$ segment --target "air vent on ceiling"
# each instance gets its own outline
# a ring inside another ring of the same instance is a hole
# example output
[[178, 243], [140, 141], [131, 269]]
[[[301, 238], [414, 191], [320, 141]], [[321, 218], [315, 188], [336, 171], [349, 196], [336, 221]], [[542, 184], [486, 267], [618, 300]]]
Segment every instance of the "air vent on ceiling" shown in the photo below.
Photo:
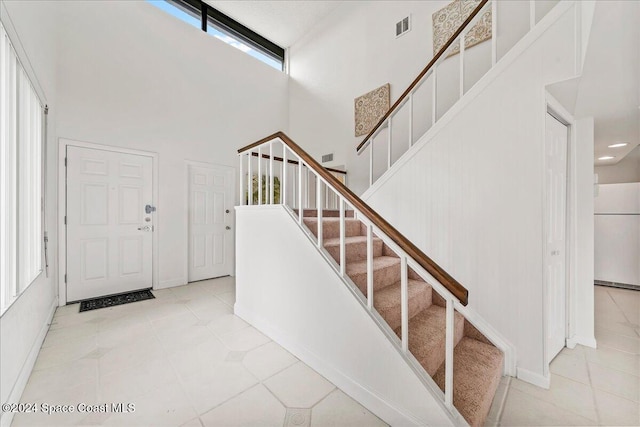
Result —
[[329, 153], [331, 154], [326, 154], [322, 156], [322, 163], [324, 163], [328, 162], [333, 161], [333, 153]]
[[410, 30], [410, 16], [408, 16], [396, 23], [396, 37], [398, 37], [404, 34]]

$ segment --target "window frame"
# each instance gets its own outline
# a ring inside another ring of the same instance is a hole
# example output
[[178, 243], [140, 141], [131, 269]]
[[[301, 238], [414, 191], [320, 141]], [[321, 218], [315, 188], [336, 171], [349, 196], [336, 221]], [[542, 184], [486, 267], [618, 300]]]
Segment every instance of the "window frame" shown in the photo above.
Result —
[[0, 65], [6, 66], [4, 79], [0, 79], [3, 95], [0, 99], [3, 113], [0, 117], [2, 128], [0, 154], [0, 201], [2, 205], [0, 216], [0, 318], [13, 304], [46, 270], [46, 221], [45, 206], [46, 184], [46, 138], [47, 108], [39, 88], [39, 83], [32, 70], [23, 60], [25, 53], [22, 46], [14, 43], [15, 31], [11, 25], [0, 20]]
[[225, 33], [275, 61], [280, 62], [281, 66], [281, 71], [285, 71], [285, 49], [281, 47], [223, 13], [201, 0], [165, 0], [169, 3], [184, 10], [188, 13], [196, 15], [200, 13], [201, 27], [203, 31], [207, 32], [209, 26], [211, 26], [224, 33]]

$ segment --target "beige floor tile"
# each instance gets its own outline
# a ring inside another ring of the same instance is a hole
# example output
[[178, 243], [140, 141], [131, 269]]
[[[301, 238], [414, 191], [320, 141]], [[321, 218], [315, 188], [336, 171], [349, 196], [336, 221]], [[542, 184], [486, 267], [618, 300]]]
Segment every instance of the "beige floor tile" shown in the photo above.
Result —
[[563, 354], [559, 354], [552, 362], [550, 366], [550, 371], [555, 374], [584, 384], [589, 385], [589, 377], [586, 359], [583, 357], [576, 357]]
[[550, 389], [546, 390], [514, 378], [511, 382], [511, 388], [523, 392], [539, 399], [558, 406], [565, 410], [597, 422], [597, 415], [591, 387], [586, 385], [552, 373], [551, 378], [551, 385]]
[[210, 426], [217, 427], [221, 426], [230, 427], [252, 427], [256, 426], [265, 427], [281, 427], [284, 421], [286, 409], [261, 383], [231, 399], [219, 406], [204, 414], [200, 417], [205, 427]]
[[99, 356], [99, 372], [101, 376], [120, 371], [123, 366], [135, 366], [143, 363], [147, 361], [151, 358], [163, 354], [163, 348], [161, 344], [155, 336], [150, 335], [142, 338], [134, 344], [124, 346], [120, 346], [109, 350], [103, 355]]
[[[207, 341], [215, 337], [212, 331], [206, 327], [206, 324], [194, 324], [194, 325], [177, 328], [170, 328], [162, 329], [154, 328], [156, 334], [164, 349], [166, 354], [171, 354], [186, 348], [190, 348], [195, 346], [202, 342]], [[196, 323], [200, 321], [194, 317]]]
[[180, 427], [203, 427], [203, 425], [199, 417], [197, 417], [181, 425]]
[[245, 328], [218, 336], [219, 338], [230, 350], [237, 351], [248, 351], [253, 349], [270, 341], [268, 338], [252, 327], [245, 327]]
[[259, 380], [239, 363], [228, 362], [216, 365], [205, 374], [200, 376], [193, 376], [187, 381], [183, 382], [185, 390], [199, 415], [201, 415], [216, 407], [222, 403], [257, 384]]
[[601, 424], [613, 426], [640, 426], [640, 406], [638, 402], [634, 402], [606, 392], [596, 389], [595, 392], [595, 397]]
[[216, 294], [217, 297], [225, 303], [229, 305], [229, 306], [233, 306], [235, 304], [236, 296], [235, 291], [231, 291], [233, 292], [227, 292]]
[[[77, 411], [77, 405], [81, 403], [92, 405], [97, 404], [97, 388], [95, 383], [85, 383], [64, 389], [57, 390], [57, 391], [37, 400], [38, 406], [38, 412], [34, 413], [24, 414], [19, 413], [14, 416], [12, 426], [39, 426], [43, 427], [58, 426], [74, 426], [81, 425], [81, 421], [86, 415]], [[43, 412], [42, 403], [52, 407], [58, 405], [73, 406], [73, 411], [66, 412], [47, 413]]]
[[249, 324], [233, 314], [223, 314], [212, 319], [208, 324], [209, 329], [218, 336], [220, 336], [243, 329], [249, 326]]
[[603, 346], [598, 347], [600, 348], [595, 349], [584, 347], [584, 353], [587, 360], [614, 369], [638, 376], [640, 376], [640, 356], [628, 353]]
[[341, 391], [336, 389], [320, 402], [312, 408], [311, 427], [318, 427], [330, 426], [339, 427], [364, 426], [370, 427], [381, 426], [388, 426], [385, 423], [358, 403]]
[[45, 369], [57, 365], [66, 364], [84, 357], [97, 349], [97, 340], [95, 336], [90, 336], [73, 339], [69, 339], [63, 344], [41, 348], [33, 370]]
[[235, 278], [228, 276], [220, 278], [204, 281], [197, 282], [197, 286], [214, 295], [227, 292], [235, 291]]
[[104, 421], [103, 425], [124, 426], [178, 426], [192, 419], [197, 416], [188, 398], [182, 389], [174, 384], [155, 389], [146, 395], [132, 399], [128, 402], [122, 402], [135, 404], [135, 411], [127, 413], [113, 413]]
[[193, 312], [196, 317], [200, 320], [204, 321], [211, 322], [225, 316], [233, 314], [233, 309], [223, 302], [216, 298], [215, 301], [215, 305], [205, 308], [194, 309], [189, 307]]
[[205, 293], [200, 288], [199, 292], [204, 295], [191, 299], [185, 304], [190, 310], [194, 312], [203, 311], [209, 311], [228, 312], [228, 305], [223, 302], [217, 297], [211, 294]]
[[111, 349], [123, 346], [127, 346], [134, 345], [142, 339], [153, 335], [152, 327], [150, 322], [145, 320], [140, 322], [130, 323], [125, 327], [113, 328], [109, 328], [99, 331], [97, 338], [97, 343], [100, 348], [107, 348]]
[[101, 401], [106, 402], [119, 402], [127, 400], [150, 393], [154, 389], [179, 382], [176, 374], [168, 360], [163, 356], [157, 356], [136, 365], [123, 365], [120, 370], [104, 375], [100, 375], [99, 390], [99, 396]]
[[144, 311], [148, 319], [148, 320], [153, 321], [151, 322], [165, 318], [173, 317], [188, 313], [191, 314], [191, 313], [185, 305], [181, 303], [169, 303], [165, 304], [162, 304], [150, 306]]
[[188, 381], [194, 378], [201, 377], [213, 373], [218, 365], [224, 362], [229, 352], [226, 346], [220, 342], [217, 338], [210, 338], [203, 342], [189, 348], [185, 348], [173, 353], [168, 356], [170, 362], [182, 381]]
[[500, 422], [501, 426], [581, 426], [598, 425], [595, 421], [585, 418], [566, 410], [558, 405], [544, 401], [530, 395], [512, 387], [509, 389], [502, 416]]
[[299, 362], [273, 376], [263, 383], [288, 407], [297, 408], [309, 408], [313, 406], [336, 387], [302, 362]]
[[196, 299], [202, 297], [202, 289], [197, 283], [199, 282], [193, 282], [195, 283], [190, 283], [186, 285], [175, 287], [170, 288], [171, 291], [177, 299]]
[[245, 367], [261, 380], [265, 379], [288, 367], [297, 362], [296, 358], [275, 342], [270, 342], [266, 344], [250, 351], [246, 355], [243, 360]]
[[22, 402], [29, 402], [55, 395], [59, 391], [85, 384], [97, 384], [98, 374], [98, 362], [94, 359], [81, 359], [72, 362], [53, 366], [49, 368], [33, 371], [29, 379], [22, 397]]
[[636, 337], [630, 337], [612, 333], [608, 333], [606, 334], [602, 334], [597, 337], [598, 345], [612, 348], [633, 354], [640, 355], [640, 338]]
[[589, 370], [593, 387], [600, 390], [611, 393], [636, 402], [640, 402], [639, 393], [640, 395], [640, 377], [632, 375], [613, 369], [607, 367], [594, 362], [588, 362]]

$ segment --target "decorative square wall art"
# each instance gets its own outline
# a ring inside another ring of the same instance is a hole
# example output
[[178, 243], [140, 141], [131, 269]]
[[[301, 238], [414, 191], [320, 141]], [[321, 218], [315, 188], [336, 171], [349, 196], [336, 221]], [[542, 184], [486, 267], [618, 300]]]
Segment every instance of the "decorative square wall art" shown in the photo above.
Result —
[[388, 83], [355, 99], [354, 103], [355, 109], [355, 135], [356, 137], [368, 134], [373, 128], [384, 114], [390, 109], [390, 86]]
[[[442, 48], [455, 32], [470, 15], [480, 2], [480, 0], [455, 0], [445, 7], [432, 14], [433, 28], [433, 43], [434, 55]], [[469, 30], [465, 36], [465, 49], [492, 38], [492, 20], [491, 9], [483, 14], [478, 22]], [[457, 54], [460, 50], [459, 43], [456, 43], [454, 47], [450, 50], [449, 56]]]

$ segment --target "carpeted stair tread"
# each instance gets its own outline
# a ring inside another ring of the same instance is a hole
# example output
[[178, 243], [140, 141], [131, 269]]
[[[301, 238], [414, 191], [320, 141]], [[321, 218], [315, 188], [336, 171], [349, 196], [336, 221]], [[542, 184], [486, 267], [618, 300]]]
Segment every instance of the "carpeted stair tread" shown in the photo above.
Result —
[[[323, 218], [323, 240], [340, 237], [340, 218]], [[347, 237], [360, 235], [360, 226], [361, 222], [359, 220], [352, 218], [345, 218], [345, 236]], [[317, 237], [317, 227], [318, 219], [314, 217], [304, 218], [303, 220], [305, 224], [312, 232]]]
[[[454, 397], [454, 405], [471, 426], [482, 426], [488, 414], [502, 375], [503, 355], [501, 351], [494, 346], [469, 337], [463, 337], [454, 350], [454, 377], [453, 381]], [[433, 377], [440, 388], [444, 390], [445, 374], [445, 364], [443, 363]]]
[[[366, 260], [367, 254], [367, 236], [351, 236], [345, 238], [346, 258], [347, 262]], [[324, 246], [337, 263], [340, 258], [340, 237], [336, 238], [324, 239]], [[373, 247], [373, 257], [377, 257], [382, 256], [383, 244], [381, 239], [375, 237], [372, 239]]]
[[[393, 330], [401, 326], [401, 284], [399, 281], [374, 293], [374, 306], [378, 312]], [[407, 286], [408, 296], [409, 320], [417, 314], [431, 305], [431, 286], [425, 282], [416, 280], [408, 280]]]
[[[399, 258], [382, 256], [373, 259], [374, 281], [374, 290], [378, 290], [397, 282], [400, 278], [400, 262]], [[346, 270], [347, 274], [363, 293], [366, 293], [367, 283], [367, 261], [363, 260], [349, 263], [347, 263]]]
[[[445, 352], [446, 336], [445, 332], [446, 316], [446, 312], [445, 308], [432, 304], [426, 309], [414, 316], [409, 323], [409, 350], [431, 376], [433, 376], [445, 360]], [[456, 344], [462, 339], [464, 330], [464, 319], [462, 315], [456, 312], [454, 314], [454, 344]], [[395, 331], [398, 336], [401, 337], [401, 328], [396, 328]]]

